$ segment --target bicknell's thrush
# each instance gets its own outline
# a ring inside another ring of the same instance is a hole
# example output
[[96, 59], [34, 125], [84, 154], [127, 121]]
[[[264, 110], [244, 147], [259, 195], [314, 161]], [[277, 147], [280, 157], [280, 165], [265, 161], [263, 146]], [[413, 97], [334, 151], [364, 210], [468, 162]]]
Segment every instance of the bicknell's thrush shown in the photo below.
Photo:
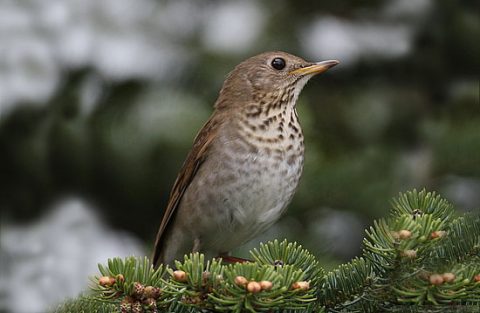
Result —
[[340, 62], [334, 60], [312, 63], [285, 52], [268, 52], [250, 58], [236, 66], [226, 79], [215, 104], [213, 113], [195, 138], [193, 146], [175, 182], [157, 234], [153, 257], [153, 264], [170, 263], [183, 257], [184, 253], [200, 251], [210, 257], [217, 255], [227, 255], [229, 251], [251, 239], [271, 226], [282, 214], [292, 198], [302, 173], [304, 157], [304, 141], [296, 110], [296, 101], [303, 87], [311, 77], [323, 72]]

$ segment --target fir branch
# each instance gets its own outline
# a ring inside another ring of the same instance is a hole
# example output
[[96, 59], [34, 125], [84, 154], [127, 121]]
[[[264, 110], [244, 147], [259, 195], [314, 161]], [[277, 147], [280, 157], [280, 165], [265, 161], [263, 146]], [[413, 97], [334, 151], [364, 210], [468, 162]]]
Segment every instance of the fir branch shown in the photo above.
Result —
[[106, 265], [99, 265], [100, 275], [92, 278], [92, 294], [67, 301], [53, 312], [115, 312], [128, 313], [183, 312], [187, 313], [206, 312], [384, 312], [435, 312], [475, 312], [480, 307], [480, 215], [457, 216], [452, 205], [434, 193], [416, 190], [399, 195], [393, 202], [393, 211], [389, 218], [374, 221], [373, 226], [367, 229], [363, 245], [363, 256], [355, 259], [326, 274], [314, 256], [297, 244], [277, 240], [263, 244], [250, 253], [255, 262], [225, 265], [218, 259], [206, 261], [204, 255], [197, 253], [187, 255], [182, 262], [177, 261], [175, 270], [166, 266], [154, 269], [147, 258], [109, 259]]
[[324, 276], [324, 272], [315, 257], [309, 252], [296, 243], [288, 243], [285, 239], [281, 242], [274, 240], [273, 242], [261, 243], [259, 248], [254, 248], [250, 253], [255, 263], [279, 266], [286, 265], [291, 265], [298, 269], [302, 269], [305, 275], [304, 280], [310, 280], [316, 286], [322, 283], [318, 280]]
[[348, 263], [341, 265], [336, 269], [326, 275], [324, 283], [319, 294], [319, 297], [322, 304], [331, 310], [340, 310], [350, 306], [358, 302], [364, 300], [364, 296], [368, 287], [374, 284], [376, 277], [374, 272], [369, 262], [362, 258], [357, 258]]
[[440, 218], [447, 221], [456, 213], [452, 205], [446, 200], [442, 198], [434, 192], [428, 192], [424, 189], [419, 192], [415, 189], [414, 190], [399, 194], [398, 198], [392, 200], [393, 209], [392, 214], [395, 218], [395, 216], [409, 215], [413, 218], [427, 214], [433, 214], [433, 218]]
[[467, 214], [467, 215], [456, 218], [445, 231], [445, 235], [438, 239], [443, 239], [437, 247], [435, 252], [438, 258], [442, 259], [449, 262], [459, 262], [470, 259], [475, 260], [480, 263], [480, 215]]

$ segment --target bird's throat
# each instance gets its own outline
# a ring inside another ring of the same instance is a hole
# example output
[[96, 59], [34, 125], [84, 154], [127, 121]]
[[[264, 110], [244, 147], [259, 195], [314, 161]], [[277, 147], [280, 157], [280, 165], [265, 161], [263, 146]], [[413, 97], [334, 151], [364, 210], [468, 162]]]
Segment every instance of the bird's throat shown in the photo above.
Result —
[[240, 115], [238, 129], [241, 136], [250, 143], [256, 146], [277, 149], [292, 149], [299, 145], [303, 145], [303, 134], [298, 120], [298, 116], [294, 105], [290, 104], [286, 104], [281, 106], [274, 106], [269, 111], [258, 109], [253, 112], [261, 112], [255, 114], [247, 113]]

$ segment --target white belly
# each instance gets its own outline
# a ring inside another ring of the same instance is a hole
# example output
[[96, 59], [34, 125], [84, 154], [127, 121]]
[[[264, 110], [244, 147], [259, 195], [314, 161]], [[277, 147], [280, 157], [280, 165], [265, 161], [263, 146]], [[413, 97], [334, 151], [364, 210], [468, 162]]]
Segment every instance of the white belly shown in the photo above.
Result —
[[[209, 249], [220, 251], [229, 251], [253, 238], [267, 229], [280, 218], [291, 200], [298, 185], [303, 166], [303, 147], [289, 151], [278, 152], [267, 154], [262, 148], [256, 153], [239, 153], [226, 159], [225, 164], [219, 164], [218, 168], [225, 171], [213, 172], [208, 176], [212, 186], [219, 186], [210, 190], [209, 194], [205, 195], [209, 204], [202, 211], [210, 215], [221, 216], [214, 227], [210, 221], [206, 221], [204, 234], [200, 236], [208, 239]], [[225, 176], [235, 178], [216, 185], [215, 181], [223, 181]]]
[[299, 172], [301, 168], [300, 162], [296, 162], [292, 165], [288, 165], [286, 160], [279, 161], [263, 156], [259, 156], [249, 164], [249, 170], [251, 173], [245, 180], [245, 188], [241, 188], [236, 190], [232, 190], [230, 201], [238, 209], [234, 212], [235, 222], [241, 225], [243, 230], [249, 233], [258, 231], [274, 222], [279, 218], [290, 201], [298, 184]]

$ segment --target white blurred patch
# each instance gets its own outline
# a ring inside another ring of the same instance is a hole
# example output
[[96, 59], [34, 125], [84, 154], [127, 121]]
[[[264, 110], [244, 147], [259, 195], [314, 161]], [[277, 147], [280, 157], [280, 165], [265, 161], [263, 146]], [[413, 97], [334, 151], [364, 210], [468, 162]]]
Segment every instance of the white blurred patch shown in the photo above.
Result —
[[386, 58], [399, 57], [405, 55], [410, 51], [413, 32], [411, 28], [406, 25], [393, 25], [341, 19], [331, 16], [321, 16], [311, 25], [306, 30], [303, 36], [302, 42], [304, 50], [315, 60], [334, 59], [339, 59], [343, 65], [351, 64], [361, 59], [369, 59], [381, 57]]
[[34, 104], [38, 104], [47, 100], [54, 91], [59, 81], [59, 67], [56, 62], [54, 52], [46, 42], [37, 38], [31, 34], [19, 34], [16, 40], [2, 40], [2, 36], [0, 35], [0, 69], [0, 111], [3, 114], [7, 111], [17, 102], [30, 102]]
[[389, 19], [394, 18], [402, 18], [417, 19], [422, 17], [431, 9], [432, 5], [432, 0], [390, 0], [392, 1], [387, 1], [385, 6], [383, 9], [383, 15]]
[[50, 213], [34, 224], [27, 226], [1, 225], [0, 248], [1, 255], [0, 306], [0, 311], [5, 310], [18, 313], [26, 313], [45, 312], [47, 307], [63, 300], [67, 297], [74, 297], [87, 288], [89, 276], [98, 274], [97, 263], [105, 263], [108, 258], [118, 256], [122, 257], [131, 255], [142, 256], [143, 250], [140, 243], [129, 235], [111, 230], [101, 223], [91, 207], [81, 200], [73, 198], [61, 202], [54, 206]]
[[195, 34], [198, 30], [202, 22], [208, 15], [208, 8], [205, 4], [205, 2], [186, 0], [177, 0], [175, 1], [161, 2], [161, 8], [155, 13], [158, 15], [155, 19], [159, 29], [163, 32], [178, 39], [187, 39]]
[[[102, 76], [112, 80], [140, 79], [151, 80], [169, 80], [185, 65], [188, 54], [183, 48], [179, 38], [183, 38], [193, 30], [197, 29], [203, 15], [196, 5], [169, 4], [161, 5], [153, 0], [74, 0], [70, 1], [52, 0], [26, 0], [24, 1], [4, 1], [0, 3], [0, 117], [5, 116], [13, 108], [21, 104], [45, 104], [60, 85], [62, 74], [67, 70], [85, 67], [92, 67]], [[173, 21], [176, 13], [183, 14], [172, 24], [158, 21]]]
[[396, 58], [406, 55], [411, 51], [413, 37], [418, 25], [431, 10], [432, 6], [432, 0], [391, 0], [383, 2], [383, 6], [380, 10], [372, 12], [365, 11], [358, 16], [348, 19], [344, 19], [331, 16], [320, 16], [305, 28], [301, 36], [304, 50], [313, 58], [319, 60], [335, 58], [340, 60], [343, 65], [350, 65], [362, 59], [383, 58]]
[[218, 3], [208, 11], [208, 18], [205, 19], [205, 28], [203, 32], [203, 41], [206, 48], [223, 52], [232, 53], [241, 53], [247, 50], [253, 45], [260, 34], [263, 28], [265, 17], [258, 2], [248, 1], [243, 1], [239, 2], [228, 2]]

